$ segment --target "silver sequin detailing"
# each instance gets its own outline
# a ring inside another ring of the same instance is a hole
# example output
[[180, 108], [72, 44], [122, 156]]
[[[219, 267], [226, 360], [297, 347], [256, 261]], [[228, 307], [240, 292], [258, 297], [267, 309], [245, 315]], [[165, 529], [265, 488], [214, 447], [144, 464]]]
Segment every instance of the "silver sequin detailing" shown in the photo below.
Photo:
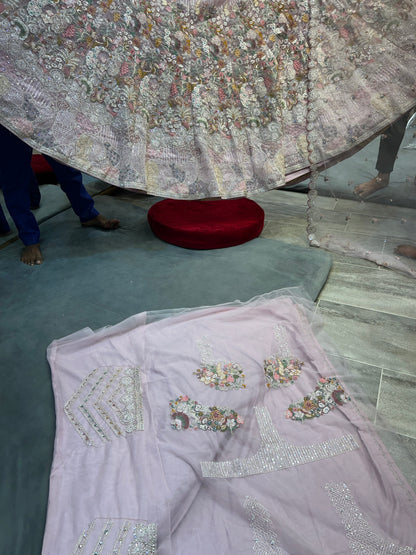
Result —
[[243, 505], [246, 510], [253, 535], [253, 539], [254, 543], [253, 548], [253, 552], [263, 555], [271, 555], [282, 554], [282, 550], [280, 548], [277, 534], [272, 528], [272, 524], [271, 513], [253, 497], [247, 496], [244, 500]]
[[88, 446], [94, 445], [94, 438], [103, 441], [110, 441], [114, 436], [123, 437], [128, 433], [144, 429], [142, 395], [140, 373], [139, 368], [121, 368], [106, 367], [93, 370], [82, 382], [79, 388], [65, 404], [64, 412], [79, 435]]
[[83, 552], [86, 545], [88, 541], [88, 539], [95, 525], [95, 521], [91, 521], [88, 526], [81, 534], [76, 544], [76, 546], [72, 553], [72, 555], [79, 555]]
[[361, 512], [354, 499], [348, 487], [345, 483], [327, 483], [325, 488], [336, 511], [338, 513], [345, 528], [346, 535], [349, 541], [349, 546], [352, 553], [363, 555], [410, 555], [416, 552], [414, 548], [406, 546], [402, 547], [388, 539], [384, 539], [371, 529], [365, 515]]
[[203, 336], [197, 343], [199, 348], [201, 364], [203, 365], [207, 365], [212, 364], [215, 362], [213, 356], [212, 347], [208, 340], [207, 336]]
[[119, 555], [123, 554], [132, 555], [156, 555], [157, 547], [157, 525], [135, 520], [125, 519], [104, 519], [100, 518], [92, 521], [81, 535], [73, 552], [72, 555]]
[[285, 327], [279, 324], [274, 327], [274, 335], [278, 345], [278, 349], [277, 350], [279, 358], [284, 359], [289, 359], [293, 356], [290, 352], [287, 339], [287, 332]]
[[151, 555], [156, 554], [157, 544], [157, 528], [155, 524], [145, 525], [139, 523], [133, 529], [133, 538], [128, 549], [128, 555]]
[[200, 463], [203, 477], [224, 478], [240, 477], [271, 472], [336, 456], [353, 450], [359, 447], [352, 435], [348, 434], [315, 444], [304, 446], [297, 446], [281, 439], [272, 422], [268, 409], [264, 407], [256, 407], [255, 410], [261, 437], [261, 445], [258, 451], [253, 455], [244, 459], [237, 459], [222, 462], [206, 461]]

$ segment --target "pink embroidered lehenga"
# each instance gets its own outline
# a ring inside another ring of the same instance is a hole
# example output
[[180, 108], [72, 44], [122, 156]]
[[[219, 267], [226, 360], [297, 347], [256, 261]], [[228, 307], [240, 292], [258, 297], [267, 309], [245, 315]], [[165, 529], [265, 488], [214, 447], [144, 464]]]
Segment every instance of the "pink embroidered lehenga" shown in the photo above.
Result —
[[416, 7], [410, 0], [282, 0], [254, 0], [224, 3], [217, 6], [202, 2], [151, 0], [3, 0], [0, 4], [0, 122], [36, 148], [91, 175], [121, 187], [137, 188], [164, 197], [188, 198], [244, 196], [284, 185], [286, 181], [307, 173], [312, 165], [339, 159], [377, 133], [416, 103], [416, 59], [414, 47]]

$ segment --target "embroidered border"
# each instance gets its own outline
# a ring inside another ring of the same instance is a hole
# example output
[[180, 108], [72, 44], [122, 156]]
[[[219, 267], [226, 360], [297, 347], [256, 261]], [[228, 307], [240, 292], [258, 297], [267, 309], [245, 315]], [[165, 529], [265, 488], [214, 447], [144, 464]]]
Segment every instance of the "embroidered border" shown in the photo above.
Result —
[[82, 381], [80, 386], [64, 406], [64, 411], [69, 420], [86, 445], [91, 446], [95, 445], [94, 439], [97, 435], [101, 441], [109, 441], [113, 440], [113, 434], [117, 437], [124, 437], [128, 433], [144, 430], [142, 394], [140, 368], [119, 368], [105, 367], [95, 369]]
[[[157, 547], [157, 525], [152, 523], [151, 524], [141, 521], [125, 519], [109, 519], [97, 518], [90, 522], [87, 527], [78, 540], [72, 555], [82, 555], [84, 552], [92, 555], [98, 555], [102, 553], [109, 553], [116, 555], [123, 553], [130, 555], [156, 555]], [[104, 526], [99, 526], [99, 522], [105, 522]]]
[[359, 446], [352, 435], [348, 434], [315, 444], [304, 446], [297, 446], [281, 439], [273, 424], [269, 411], [266, 407], [256, 407], [255, 412], [259, 427], [261, 439], [261, 445], [258, 451], [253, 455], [244, 459], [237, 459], [219, 462], [211, 461], [204, 461], [200, 463], [203, 477], [222, 478], [242, 477], [250, 475], [267, 473], [340, 455], [358, 448]]
[[250, 527], [252, 531], [254, 544], [253, 547], [253, 551], [262, 555], [281, 555], [282, 551], [279, 546], [278, 535], [272, 528], [272, 523], [271, 514], [268, 509], [258, 502], [254, 497], [246, 496], [244, 500], [243, 505], [246, 510], [248, 516]]
[[373, 531], [368, 522], [366, 516], [362, 513], [357, 505], [353, 496], [345, 483], [326, 483], [325, 488], [330, 499], [344, 526], [346, 535], [349, 541], [349, 546], [352, 553], [362, 555], [372, 555], [376, 554], [395, 555], [408, 555], [416, 553], [415, 549], [408, 546], [402, 547], [388, 539], [383, 538]]

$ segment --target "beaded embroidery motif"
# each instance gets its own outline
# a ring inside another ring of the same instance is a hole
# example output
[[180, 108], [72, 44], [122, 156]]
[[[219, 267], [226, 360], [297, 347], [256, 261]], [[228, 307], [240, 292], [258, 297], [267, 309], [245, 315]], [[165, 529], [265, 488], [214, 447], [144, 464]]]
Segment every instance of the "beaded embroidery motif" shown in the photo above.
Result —
[[181, 396], [174, 400], [170, 401], [172, 424], [172, 428], [178, 430], [184, 430], [189, 429], [220, 432], [233, 431], [237, 429], [245, 420], [233, 410], [227, 408], [203, 406], [196, 401], [190, 400], [188, 396]]
[[285, 328], [283, 326], [277, 325], [274, 330], [275, 337], [279, 344], [279, 354], [272, 355], [268, 359], [264, 360], [264, 369], [266, 384], [268, 388], [276, 389], [282, 386], [288, 386], [295, 383], [302, 371], [302, 366], [304, 363], [290, 355], [287, 340], [287, 336]]
[[278, 536], [272, 528], [272, 524], [271, 513], [253, 497], [247, 495], [244, 500], [243, 505], [248, 515], [250, 525], [253, 535], [253, 539], [254, 543], [253, 547], [253, 551], [262, 555], [281, 555], [282, 551], [279, 546]]
[[309, 419], [327, 414], [338, 406], [341, 406], [352, 399], [346, 393], [336, 377], [331, 377], [327, 378], [321, 378], [315, 388], [314, 392], [306, 396], [301, 400], [294, 404], [290, 404], [286, 413], [286, 418], [298, 421]]
[[402, 547], [393, 542], [389, 539], [384, 539], [371, 529], [365, 515], [361, 512], [354, 499], [348, 487], [345, 483], [327, 483], [325, 488], [336, 511], [340, 516], [342, 522], [345, 528], [346, 534], [351, 552], [363, 555], [373, 555], [377, 553], [389, 555], [409, 555], [415, 553], [416, 550], [408, 546]]
[[200, 382], [213, 388], [220, 391], [227, 391], [233, 389], [239, 389], [247, 387], [244, 382], [245, 377], [244, 372], [240, 365], [234, 362], [227, 363], [220, 361], [214, 361], [211, 347], [208, 343], [205, 337], [198, 342], [201, 354], [201, 367], [193, 374], [196, 375]]
[[352, 435], [348, 434], [315, 444], [304, 446], [297, 446], [288, 442], [280, 437], [272, 422], [270, 414], [266, 407], [256, 407], [255, 410], [261, 438], [261, 446], [255, 454], [246, 458], [220, 462], [210, 461], [200, 462], [203, 477], [222, 478], [242, 477], [250, 475], [267, 473], [340, 455], [358, 448], [359, 446]]
[[117, 437], [123, 437], [128, 433], [144, 429], [142, 395], [140, 373], [139, 368], [122, 368], [104, 367], [93, 370], [83, 381], [80, 386], [64, 406], [64, 412], [77, 432], [88, 446], [95, 445], [92, 431], [103, 441], [111, 441], [113, 434]]
[[[122, 553], [127, 553], [127, 555], [156, 555], [157, 545], [157, 524], [148, 524], [142, 521], [123, 519], [105, 519], [99, 518], [92, 521], [81, 535], [77, 542], [76, 546], [71, 555], [80, 555], [84, 553], [88, 553], [92, 555], [98, 555], [102, 553], [110, 553], [113, 555], [119, 555]], [[99, 526], [102, 521], [106, 522], [103, 526]]]

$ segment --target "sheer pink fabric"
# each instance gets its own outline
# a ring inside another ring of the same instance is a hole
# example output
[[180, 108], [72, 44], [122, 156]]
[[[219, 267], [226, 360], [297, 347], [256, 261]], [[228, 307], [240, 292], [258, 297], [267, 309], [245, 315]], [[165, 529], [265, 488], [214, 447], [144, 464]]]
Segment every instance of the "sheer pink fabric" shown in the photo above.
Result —
[[[48, 352], [56, 403], [57, 429], [54, 460], [51, 474], [48, 516], [43, 549], [43, 555], [94, 553], [156, 553], [163, 555], [277, 553], [299, 554], [370, 553], [414, 553], [415, 543], [416, 498], [359, 409], [354, 386], [348, 392], [343, 384], [344, 370], [332, 366], [316, 338], [310, 320], [312, 313], [309, 304], [285, 293], [240, 303], [167, 314], [142, 314], [95, 333], [88, 329], [52, 343]], [[315, 387], [328, 387], [332, 377], [340, 383], [336, 393], [317, 399]], [[298, 421], [291, 419], [288, 408], [302, 405], [305, 419]], [[272, 357], [279, 360], [266, 386], [265, 367], [270, 370]]]

